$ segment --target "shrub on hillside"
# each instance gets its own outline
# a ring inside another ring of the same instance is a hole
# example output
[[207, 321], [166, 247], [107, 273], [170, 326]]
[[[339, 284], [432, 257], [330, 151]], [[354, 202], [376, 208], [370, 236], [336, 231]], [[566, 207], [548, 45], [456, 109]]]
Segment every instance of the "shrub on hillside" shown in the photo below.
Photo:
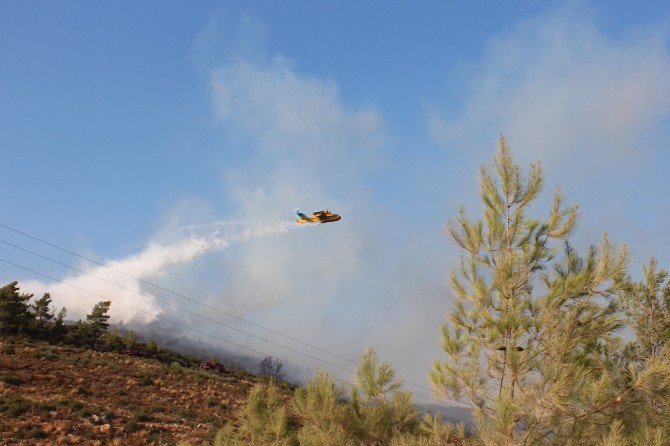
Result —
[[25, 400], [18, 396], [13, 397], [5, 399], [0, 401], [0, 413], [3, 413], [9, 417], [19, 417], [30, 409], [32, 405], [29, 401]]
[[0, 381], [10, 385], [17, 386], [23, 384], [23, 381], [19, 378], [13, 375], [9, 374], [5, 374], [5, 375], [0, 376]]

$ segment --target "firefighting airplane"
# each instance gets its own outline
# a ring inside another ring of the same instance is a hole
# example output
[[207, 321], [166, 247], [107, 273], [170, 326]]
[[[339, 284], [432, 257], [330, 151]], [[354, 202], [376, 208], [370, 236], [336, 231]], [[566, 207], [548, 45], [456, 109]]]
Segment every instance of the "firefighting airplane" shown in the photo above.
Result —
[[337, 221], [341, 219], [340, 215], [331, 213], [329, 210], [318, 211], [313, 213], [312, 216], [308, 216], [303, 213], [298, 207], [295, 208], [296, 218], [297, 223], [314, 223], [318, 224]]

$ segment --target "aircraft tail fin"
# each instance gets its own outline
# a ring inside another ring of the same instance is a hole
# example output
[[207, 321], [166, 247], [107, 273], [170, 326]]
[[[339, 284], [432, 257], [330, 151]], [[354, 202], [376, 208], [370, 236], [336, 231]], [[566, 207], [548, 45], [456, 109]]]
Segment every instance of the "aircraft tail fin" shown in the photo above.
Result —
[[307, 219], [308, 217], [297, 207], [295, 207], [295, 213], [297, 218], [302, 218]]

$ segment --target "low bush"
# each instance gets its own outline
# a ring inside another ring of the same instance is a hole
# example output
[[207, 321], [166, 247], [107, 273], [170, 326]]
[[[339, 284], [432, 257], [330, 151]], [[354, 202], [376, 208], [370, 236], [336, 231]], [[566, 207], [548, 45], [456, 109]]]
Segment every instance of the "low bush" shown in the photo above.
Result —
[[28, 430], [19, 431], [16, 436], [17, 439], [42, 439], [47, 437], [47, 434], [43, 430], [36, 426]]
[[153, 379], [148, 375], [141, 375], [139, 378], [138, 384], [141, 386], [150, 386], [154, 385]]
[[20, 397], [14, 397], [13, 399], [2, 401], [0, 403], [0, 411], [9, 417], [18, 417], [26, 412], [31, 409], [32, 405], [31, 402], [25, 400]]
[[144, 427], [144, 425], [134, 420], [129, 420], [125, 425], [125, 430], [128, 432], [136, 432], [142, 430]]
[[151, 414], [150, 410], [147, 408], [141, 407], [136, 413], [132, 421], [146, 423], [144, 422], [149, 422], [154, 421], [154, 417]]
[[49, 348], [39, 348], [33, 352], [33, 356], [37, 359], [42, 359], [53, 360], [59, 357], [58, 356], [58, 355], [53, 349]]
[[0, 381], [1, 381], [7, 384], [17, 386], [23, 384], [23, 381], [19, 378], [13, 375], [9, 374], [5, 374], [0, 377]]
[[7, 343], [8, 344], [4, 345], [0, 348], [0, 353], [1, 353], [5, 355], [11, 355], [15, 354], [15, 350], [13, 346], [11, 344]]
[[34, 403], [34, 409], [39, 411], [46, 412], [55, 411], [57, 408], [57, 404], [53, 402], [37, 402], [39, 403]]

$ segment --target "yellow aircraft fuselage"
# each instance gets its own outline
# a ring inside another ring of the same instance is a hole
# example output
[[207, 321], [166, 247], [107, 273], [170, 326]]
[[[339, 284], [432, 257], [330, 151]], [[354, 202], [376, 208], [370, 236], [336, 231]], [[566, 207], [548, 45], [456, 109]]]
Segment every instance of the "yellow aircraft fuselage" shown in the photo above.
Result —
[[323, 211], [314, 212], [312, 216], [308, 216], [303, 214], [295, 220], [299, 223], [324, 223], [337, 221], [341, 219], [341, 215], [331, 213], [327, 210]]

